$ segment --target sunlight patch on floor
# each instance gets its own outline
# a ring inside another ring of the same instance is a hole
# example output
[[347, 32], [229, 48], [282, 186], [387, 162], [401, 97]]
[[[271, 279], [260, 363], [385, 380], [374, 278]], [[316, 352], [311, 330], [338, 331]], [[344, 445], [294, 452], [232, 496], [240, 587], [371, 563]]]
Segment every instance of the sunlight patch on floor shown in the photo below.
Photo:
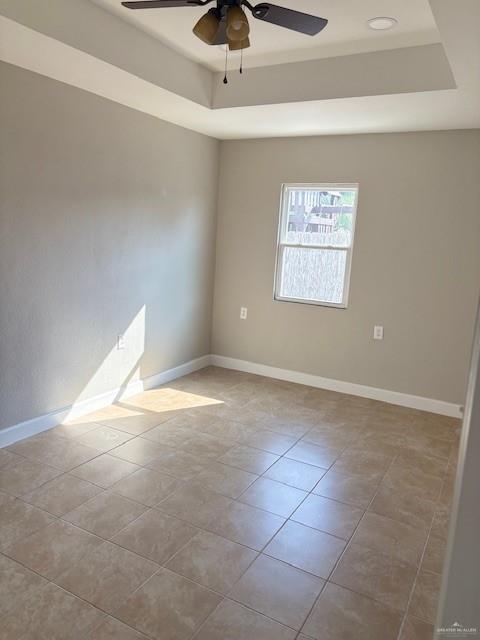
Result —
[[144, 392], [128, 399], [125, 403], [134, 408], [157, 412], [173, 411], [183, 409], [190, 409], [207, 406], [223, 404], [223, 401], [213, 398], [184, 391], [171, 388], [161, 388]]

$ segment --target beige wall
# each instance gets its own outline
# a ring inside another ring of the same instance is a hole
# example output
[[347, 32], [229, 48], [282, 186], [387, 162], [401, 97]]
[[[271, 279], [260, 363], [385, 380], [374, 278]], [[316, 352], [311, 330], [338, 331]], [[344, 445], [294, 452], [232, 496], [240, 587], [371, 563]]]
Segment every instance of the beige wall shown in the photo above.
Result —
[[[2, 63], [0, 75], [0, 428], [59, 409], [75, 401], [116, 387], [129, 380], [152, 375], [209, 352], [210, 343], [219, 142], [163, 122], [82, 91]], [[118, 334], [126, 334], [126, 350], [117, 352], [115, 345]]]
[[[463, 404], [480, 281], [480, 131], [455, 131], [449, 132], [368, 135], [224, 142], [221, 147], [213, 353], [351, 382]], [[360, 193], [348, 310], [273, 301], [272, 296], [280, 190], [282, 182], [317, 182], [360, 182]], [[372, 341], [373, 325], [385, 325], [385, 341]], [[240, 305], [249, 307], [248, 321], [239, 320]]]

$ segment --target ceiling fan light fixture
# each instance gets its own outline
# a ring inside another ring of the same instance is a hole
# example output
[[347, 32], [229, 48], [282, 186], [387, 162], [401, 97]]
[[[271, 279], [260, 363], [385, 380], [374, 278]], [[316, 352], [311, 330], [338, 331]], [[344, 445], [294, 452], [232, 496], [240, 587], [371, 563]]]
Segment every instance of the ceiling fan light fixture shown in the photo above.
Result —
[[248, 37], [243, 40], [239, 41], [235, 41], [229, 40], [228, 42], [228, 46], [230, 51], [234, 51], [246, 49], [250, 47], [250, 41]]
[[246, 40], [248, 38], [250, 31], [248, 20], [246, 14], [240, 6], [234, 5], [229, 8], [227, 14], [227, 22], [226, 31], [229, 42], [237, 42]]
[[199, 19], [193, 29], [193, 33], [201, 40], [207, 44], [212, 45], [215, 41], [220, 25], [220, 20], [217, 9], [211, 9]]

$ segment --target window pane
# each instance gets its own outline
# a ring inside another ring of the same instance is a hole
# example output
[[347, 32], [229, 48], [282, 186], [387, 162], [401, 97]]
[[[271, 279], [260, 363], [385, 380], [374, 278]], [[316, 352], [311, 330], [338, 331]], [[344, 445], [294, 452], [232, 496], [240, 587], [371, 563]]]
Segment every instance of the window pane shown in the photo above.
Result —
[[347, 258], [347, 251], [322, 249], [285, 247], [283, 251], [283, 260], [279, 296], [286, 298], [312, 300], [337, 304], [342, 304]]
[[286, 208], [284, 219], [284, 241], [293, 244], [311, 244], [347, 247], [352, 245], [353, 222], [357, 193], [355, 189], [338, 190], [291, 188], [287, 188], [284, 204]]

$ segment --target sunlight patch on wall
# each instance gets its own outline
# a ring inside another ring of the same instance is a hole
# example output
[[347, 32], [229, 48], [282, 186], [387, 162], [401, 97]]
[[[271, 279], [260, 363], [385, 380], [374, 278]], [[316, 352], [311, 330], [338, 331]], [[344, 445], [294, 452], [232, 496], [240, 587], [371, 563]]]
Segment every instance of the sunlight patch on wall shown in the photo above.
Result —
[[[126, 329], [121, 333], [123, 339], [119, 349], [118, 335], [111, 336], [111, 341], [114, 345], [99, 367], [78, 396], [66, 419], [71, 419], [77, 416], [76, 406], [87, 400], [98, 395], [102, 391], [116, 390], [124, 388], [135, 383], [141, 384], [140, 362], [145, 350], [145, 325], [146, 309], [144, 304]], [[123, 412], [130, 410], [119, 407], [117, 408]], [[117, 417], [129, 417], [125, 414]]]

